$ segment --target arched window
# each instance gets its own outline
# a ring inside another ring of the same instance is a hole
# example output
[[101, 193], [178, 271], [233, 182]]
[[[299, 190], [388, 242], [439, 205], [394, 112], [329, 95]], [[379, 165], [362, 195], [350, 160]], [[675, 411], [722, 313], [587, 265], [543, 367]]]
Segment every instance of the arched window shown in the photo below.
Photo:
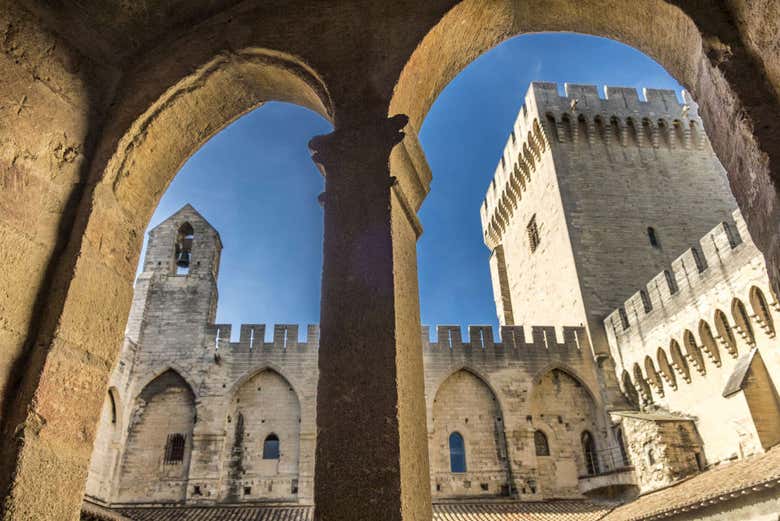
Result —
[[585, 463], [586, 471], [588, 475], [594, 475], [599, 473], [599, 466], [596, 448], [594, 440], [590, 432], [588, 431], [583, 431], [581, 438], [582, 446]]
[[714, 364], [719, 367], [721, 363], [718, 347], [711, 329], [707, 321], [701, 320], [699, 324], [699, 333], [702, 344], [702, 346], [709, 354]]
[[263, 447], [263, 459], [273, 460], [280, 458], [280, 443], [279, 439], [277, 435], [272, 433], [267, 436], [264, 442]]
[[648, 237], [650, 243], [653, 248], [660, 248], [660, 244], [655, 230], [654, 227], [647, 227], [647, 231]]
[[186, 222], [179, 227], [175, 247], [175, 267], [177, 275], [188, 275], [192, 260], [192, 249], [194, 238], [194, 231], [191, 224]]
[[716, 310], [714, 318], [716, 329], [721, 341], [725, 343], [727, 351], [735, 358], [738, 356], [738, 351], [735, 337], [732, 329], [724, 312], [720, 310]]
[[735, 321], [736, 326], [738, 327], [748, 344], [755, 345], [755, 339], [752, 327], [744, 305], [741, 300], [735, 298], [732, 302], [732, 315]]
[[164, 458], [164, 464], [168, 465], [171, 464], [178, 464], [183, 462], [184, 458], [186, 439], [185, 434], [180, 433], [169, 434], [166, 442]]
[[466, 461], [464, 440], [461, 434], [457, 432], [452, 432], [449, 438], [450, 460], [451, 472], [456, 473], [461, 473], [466, 472]]
[[750, 298], [751, 306], [755, 315], [760, 323], [769, 335], [774, 335], [775, 331], [772, 316], [768, 304], [762, 291], [758, 287], [753, 286], [750, 291]]
[[549, 456], [550, 454], [548, 439], [545, 433], [540, 430], [536, 430], [534, 433], [534, 441], [536, 456]]

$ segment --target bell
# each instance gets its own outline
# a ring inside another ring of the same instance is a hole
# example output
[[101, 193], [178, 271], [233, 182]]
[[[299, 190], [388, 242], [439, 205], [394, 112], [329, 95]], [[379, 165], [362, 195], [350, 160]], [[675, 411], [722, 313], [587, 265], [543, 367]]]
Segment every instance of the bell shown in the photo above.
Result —
[[190, 253], [183, 251], [178, 254], [176, 261], [176, 266], [184, 268], [189, 267], [190, 263]]

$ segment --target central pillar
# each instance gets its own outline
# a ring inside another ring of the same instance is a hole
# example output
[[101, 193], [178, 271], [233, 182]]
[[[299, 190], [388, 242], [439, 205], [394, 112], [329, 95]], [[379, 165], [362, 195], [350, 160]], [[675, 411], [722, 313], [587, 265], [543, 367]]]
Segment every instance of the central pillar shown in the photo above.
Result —
[[432, 515], [430, 493], [419, 305], [416, 265], [416, 241], [421, 230], [415, 214], [426, 192], [429, 176], [420, 178], [406, 149], [403, 128], [407, 123], [406, 116], [397, 116], [354, 128], [340, 128], [328, 135], [312, 139], [313, 159], [325, 174], [324, 211], [324, 247], [317, 411], [317, 436], [315, 474], [315, 508], [317, 521], [429, 521]]

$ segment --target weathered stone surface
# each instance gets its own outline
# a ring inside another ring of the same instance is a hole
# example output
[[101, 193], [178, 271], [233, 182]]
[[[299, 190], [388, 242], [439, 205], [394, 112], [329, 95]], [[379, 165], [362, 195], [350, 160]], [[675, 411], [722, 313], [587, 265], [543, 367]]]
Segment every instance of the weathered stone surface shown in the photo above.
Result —
[[[129, 2], [60, 3], [4, 0], [0, 5], [0, 62], [2, 191], [0, 239], [5, 270], [0, 278], [0, 337], [4, 341], [1, 370], [3, 439], [17, 442], [3, 444], [0, 487], [9, 491], [5, 509], [41, 519], [74, 517], [79, 500], [32, 493], [43, 466], [25, 450], [53, 451], [60, 434], [81, 445], [45, 467], [61, 477], [62, 489], [78, 489], [92, 435], [82, 437], [78, 422], [47, 418], [52, 425], [71, 425], [74, 431], [48, 434], [44, 425], [34, 443], [19, 425], [32, 424], [41, 398], [60, 395], [43, 384], [60, 381], [57, 348], [62, 348], [76, 360], [99, 360], [102, 374], [75, 388], [74, 402], [82, 404], [82, 414], [96, 421], [101, 406], [86, 395], [102, 395], [130, 303], [133, 271], [144, 228], [159, 197], [180, 164], [210, 136], [239, 115], [268, 100], [288, 100], [318, 110], [335, 122], [336, 131], [361, 132], [389, 115], [406, 114], [415, 130], [442, 87], [475, 57], [508, 37], [538, 30], [570, 30], [611, 37], [631, 44], [653, 56], [683, 83], [700, 103], [702, 116], [758, 248], [766, 254], [770, 279], [778, 289], [780, 257], [778, 186], [780, 145], [776, 33], [776, 2], [733, 0], [716, 6], [692, 0], [636, 2], [570, 1], [496, 2], [440, 0], [429, 2], [334, 2], [315, 6], [303, 1], [237, 2], [226, 0], [160, 1], [151, 6]], [[400, 292], [392, 302], [393, 321], [415, 316], [411, 248], [397, 225], [382, 261], [396, 268], [385, 289]], [[401, 465], [414, 469], [426, 448], [405, 438], [417, 428], [402, 421]], [[412, 375], [419, 362], [402, 356], [398, 363]], [[323, 314], [340, 305], [324, 297]], [[371, 192], [379, 198], [371, 204], [384, 207], [386, 194]], [[68, 415], [67, 399], [52, 412]], [[417, 383], [401, 387], [414, 394]], [[399, 339], [402, 353], [411, 344]], [[355, 177], [373, 169], [355, 169]]]

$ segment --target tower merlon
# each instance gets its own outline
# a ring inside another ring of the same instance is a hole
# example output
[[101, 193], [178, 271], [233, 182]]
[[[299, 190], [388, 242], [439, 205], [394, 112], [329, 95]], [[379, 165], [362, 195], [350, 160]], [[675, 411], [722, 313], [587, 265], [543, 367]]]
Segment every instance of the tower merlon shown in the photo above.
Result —
[[600, 97], [598, 88], [594, 85], [564, 84], [565, 96], [560, 96], [556, 83], [532, 82], [505, 145], [480, 208], [480, 217], [485, 245], [492, 249], [502, 242], [504, 232], [527, 188], [542, 162], [547, 160], [545, 154], [556, 143], [570, 143], [574, 145], [591, 146], [601, 142], [607, 146], [695, 149], [703, 149], [707, 141], [698, 114], [698, 106], [683, 92], [684, 104], [679, 101], [673, 90], [643, 88], [643, 101], [634, 88], [607, 86], [603, 87], [604, 97]]
[[492, 326], [486, 325], [472, 325], [468, 327], [469, 342], [463, 342], [461, 327], [457, 325], [437, 325], [436, 330], [436, 338], [430, 341], [430, 326], [423, 326], [422, 330], [423, 346], [424, 350], [432, 352], [444, 352], [489, 353], [513, 353], [517, 358], [533, 351], [581, 353], [583, 348], [589, 346], [585, 329], [581, 326], [566, 326], [558, 328], [551, 326], [501, 326], [501, 339], [495, 339]]

